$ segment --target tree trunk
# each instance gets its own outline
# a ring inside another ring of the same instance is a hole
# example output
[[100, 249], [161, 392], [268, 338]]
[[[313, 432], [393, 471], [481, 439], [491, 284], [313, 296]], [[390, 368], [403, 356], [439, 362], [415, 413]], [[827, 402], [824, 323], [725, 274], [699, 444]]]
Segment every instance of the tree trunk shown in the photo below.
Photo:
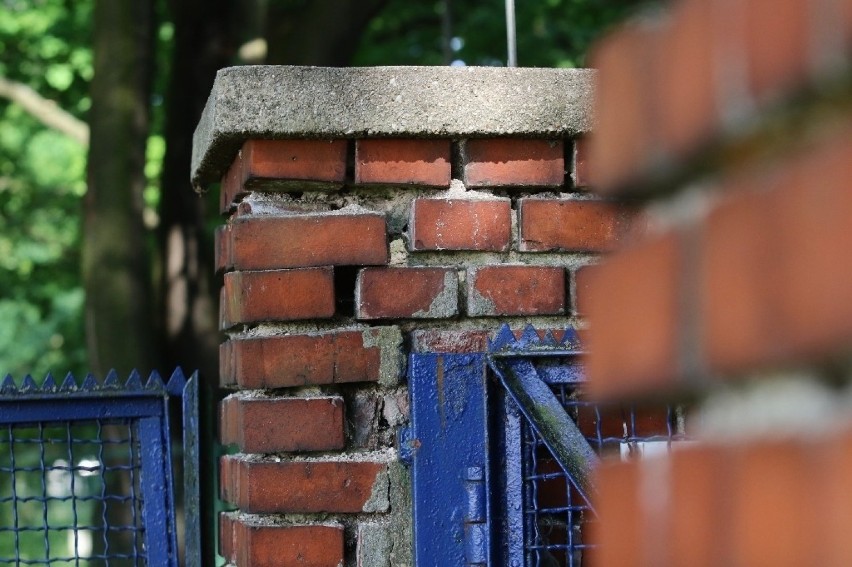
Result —
[[373, 16], [386, 4], [388, 0], [312, 0], [300, 2], [270, 0], [267, 22], [268, 64], [345, 66], [350, 64], [365, 28]]
[[87, 348], [91, 370], [101, 376], [112, 367], [125, 377], [132, 368], [137, 367], [144, 372], [157, 366], [153, 344], [151, 318], [151, 283], [146, 236], [142, 218], [142, 192], [145, 186], [144, 165], [149, 122], [148, 110], [152, 65], [152, 38], [153, 20], [152, 3], [141, 0], [96, 0], [94, 14], [94, 75], [91, 86], [92, 105], [89, 116], [91, 139], [88, 158], [88, 187], [84, 205], [83, 276], [86, 298], [85, 312]]

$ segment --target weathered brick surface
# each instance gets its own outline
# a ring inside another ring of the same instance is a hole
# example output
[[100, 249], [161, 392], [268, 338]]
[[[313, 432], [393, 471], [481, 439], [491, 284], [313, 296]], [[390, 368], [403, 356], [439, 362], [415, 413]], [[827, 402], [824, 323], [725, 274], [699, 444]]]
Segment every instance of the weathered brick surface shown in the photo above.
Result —
[[[600, 490], [597, 506], [600, 522], [592, 525], [594, 540], [599, 543], [600, 564], [647, 566], [668, 565], [712, 566], [719, 565], [846, 565], [852, 558], [852, 546], [848, 541], [848, 531], [852, 526], [852, 511], [836, 504], [852, 494], [852, 437], [847, 432], [820, 438], [763, 439], [735, 444], [712, 444], [675, 451], [666, 461], [657, 459], [604, 465], [597, 473]], [[655, 485], [654, 494], [649, 494], [651, 478], [668, 478], [669, 482]], [[811, 487], [807, 498], [798, 498], [803, 484]], [[647, 506], [652, 497], [658, 506]]]
[[220, 466], [223, 473], [221, 483], [223, 499], [236, 506], [245, 513], [356, 513], [364, 510], [370, 500], [377, 482], [382, 483], [380, 476], [386, 474], [386, 464], [377, 462], [344, 460], [290, 461], [262, 461], [238, 455], [222, 457]]
[[507, 187], [518, 186], [541, 187], [559, 187], [565, 182], [565, 167], [562, 141], [515, 139], [473, 139], [465, 142], [464, 183], [470, 187]]
[[344, 449], [344, 400], [339, 396], [316, 398], [262, 398], [231, 395], [220, 403], [220, 439], [223, 445], [234, 444], [244, 453], [260, 453], [335, 450]]
[[575, 251], [602, 252], [616, 249], [631, 229], [636, 214], [629, 209], [612, 204], [596, 201], [561, 199], [543, 199], [525, 198], [519, 200], [520, 232], [520, 251]]
[[[342, 331], [304, 335], [296, 334], [281, 336], [236, 339], [223, 343], [220, 348], [220, 381], [223, 386], [237, 385], [243, 388], [272, 388], [352, 382], [374, 382], [379, 380], [382, 367], [382, 360], [393, 361], [399, 359], [398, 331], [392, 327], [349, 331]], [[397, 373], [397, 368], [388, 368], [386, 372]]]
[[259, 270], [302, 267], [349, 265], [382, 265], [388, 262], [387, 228], [384, 215], [364, 213], [351, 214], [335, 213], [317, 213], [305, 215], [239, 217], [232, 222], [230, 229], [223, 234], [223, 238], [231, 238], [226, 248], [230, 251], [228, 267], [238, 270]]
[[412, 250], [460, 250], [483, 251], [504, 251], [508, 249], [511, 238], [511, 204], [509, 199], [465, 199], [443, 198], [441, 199], [416, 199], [412, 206], [409, 227], [411, 238], [410, 246]]
[[435, 187], [449, 187], [451, 173], [450, 140], [409, 139], [364, 139], [356, 141], [355, 174], [355, 182], [361, 184], [378, 184], [411, 185]]
[[343, 564], [344, 542], [343, 526], [337, 523], [300, 525], [277, 525], [254, 518], [230, 513], [223, 513], [220, 522], [222, 540], [230, 535], [232, 552], [224, 556], [239, 567], [274, 567], [287, 565], [311, 567], [332, 567]]
[[656, 130], [647, 109], [652, 108], [648, 88], [654, 81], [648, 76], [654, 72], [648, 65], [656, 46], [652, 43], [658, 39], [647, 27], [631, 26], [623, 29], [599, 42], [591, 56], [591, 67], [599, 69], [595, 101], [596, 124], [594, 133], [590, 138], [589, 157], [590, 181], [597, 191], [606, 192], [623, 185], [640, 167], [654, 143], [650, 137]]
[[233, 263], [231, 255], [231, 242], [230, 225], [222, 225], [217, 227], [214, 234], [215, 248], [214, 264], [216, 273], [222, 272], [231, 267]]
[[588, 316], [590, 324], [583, 337], [588, 350], [595, 353], [587, 362], [590, 392], [594, 395], [622, 394], [644, 388], [648, 385], [665, 386], [671, 384], [677, 370], [680, 309], [681, 252], [676, 237], [671, 236], [653, 240], [610, 258], [605, 264], [584, 268], [578, 275], [578, 300], [581, 312]]
[[347, 140], [306, 140], [247, 140], [228, 172], [224, 176], [221, 189], [221, 204], [223, 212], [228, 210], [232, 202], [241, 194], [253, 189], [276, 190], [292, 190], [299, 191], [308, 189], [327, 188], [333, 189], [341, 186], [345, 180]]
[[455, 270], [448, 268], [365, 268], [359, 272], [356, 285], [356, 300], [357, 318], [366, 320], [373, 319], [412, 318], [446, 318], [455, 316], [458, 312], [458, 280]]
[[333, 317], [335, 309], [335, 298], [332, 268], [309, 268], [305, 269], [233, 272], [225, 274], [224, 280], [223, 307], [224, 325], [228, 327], [236, 324], [266, 321], [285, 321]]
[[566, 305], [566, 289], [565, 271], [561, 268], [538, 266], [504, 265], [470, 268], [467, 273], [468, 300], [466, 313], [470, 316], [528, 315], [554, 315], [563, 313]]
[[483, 330], [453, 330], [419, 329], [411, 332], [412, 351], [424, 353], [474, 353], [487, 351], [490, 332]]

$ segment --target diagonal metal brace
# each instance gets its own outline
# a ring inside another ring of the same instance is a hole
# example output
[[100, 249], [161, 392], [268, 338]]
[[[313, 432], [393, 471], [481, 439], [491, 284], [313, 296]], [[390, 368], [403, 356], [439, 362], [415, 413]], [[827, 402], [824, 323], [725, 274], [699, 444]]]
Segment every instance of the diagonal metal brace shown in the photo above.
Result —
[[596, 491], [591, 472], [599, 462], [599, 458], [575, 423], [567, 413], [551, 390], [538, 376], [534, 365], [529, 359], [509, 357], [502, 358], [488, 357], [489, 365], [518, 407], [562, 467], [571, 477], [584, 498], [589, 502]]

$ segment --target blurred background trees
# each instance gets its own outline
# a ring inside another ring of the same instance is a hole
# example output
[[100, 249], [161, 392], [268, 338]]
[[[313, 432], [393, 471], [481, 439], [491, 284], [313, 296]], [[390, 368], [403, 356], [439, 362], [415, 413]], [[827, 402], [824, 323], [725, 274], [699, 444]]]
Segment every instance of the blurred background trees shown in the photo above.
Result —
[[[210, 380], [217, 379], [217, 286], [213, 277], [212, 228], [220, 222], [214, 196], [196, 196], [188, 182], [192, 134], [219, 67], [251, 63], [322, 65], [503, 65], [506, 59], [504, 6], [502, 0], [243, 0], [0, 0], [0, 374], [43, 376], [47, 371], [103, 374], [109, 369], [197, 368]], [[520, 66], [582, 66], [588, 45], [607, 27], [638, 6], [636, 0], [536, 0], [517, 3], [518, 55]]]

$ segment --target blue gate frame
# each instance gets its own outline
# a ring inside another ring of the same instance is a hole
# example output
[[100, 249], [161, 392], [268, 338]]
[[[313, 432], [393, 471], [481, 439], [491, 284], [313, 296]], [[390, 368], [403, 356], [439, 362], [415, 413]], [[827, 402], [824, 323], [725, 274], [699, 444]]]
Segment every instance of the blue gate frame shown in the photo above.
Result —
[[[582, 349], [575, 331], [569, 328], [556, 336], [528, 327], [518, 339], [508, 326], [503, 326], [485, 354], [411, 354], [409, 363], [409, 384], [411, 400], [411, 426], [400, 433], [400, 456], [411, 465], [415, 538], [414, 553], [417, 567], [506, 565], [512, 567], [564, 565], [579, 566], [593, 545], [584, 539], [582, 528], [597, 519], [592, 501], [595, 490], [591, 473], [602, 451], [616, 452], [656, 441], [667, 445], [685, 438], [672, 408], [665, 408], [666, 431], [654, 435], [637, 428], [635, 408], [620, 408], [624, 429], [617, 435], [602, 429], [601, 408], [579, 397], [585, 379], [580, 360]], [[548, 505], [540, 494], [551, 489], [560, 482], [561, 503]], [[586, 416], [584, 433], [577, 424], [579, 415]]]
[[[75, 541], [78, 525], [70, 526], [49, 526], [48, 501], [63, 500], [48, 495], [44, 479], [48, 470], [61, 469], [72, 472], [72, 501], [74, 472], [87, 469], [70, 461], [66, 467], [53, 467], [44, 463], [44, 443], [57, 440], [45, 439], [44, 430], [66, 424], [68, 446], [82, 442], [97, 444], [101, 450], [108, 441], [100, 439], [101, 430], [117, 423], [127, 427], [128, 437], [122, 440], [127, 446], [132, 465], [109, 468], [102, 463], [91, 471], [105, 475], [112, 470], [129, 469], [139, 473], [135, 482], [140, 492], [131, 494], [133, 513], [140, 512], [139, 525], [117, 528], [105, 525], [99, 529], [131, 529], [138, 533], [141, 550], [134, 549], [132, 556], [115, 556], [120, 559], [134, 559], [142, 564], [160, 567], [177, 567], [179, 563], [176, 526], [172, 450], [169, 427], [171, 400], [180, 401], [183, 437], [183, 471], [185, 511], [185, 566], [200, 567], [199, 496], [198, 469], [199, 448], [198, 435], [198, 377], [196, 372], [188, 380], [178, 368], [165, 383], [155, 371], [145, 383], [135, 370], [123, 384], [113, 371], [101, 383], [89, 374], [80, 386], [70, 373], [59, 385], [49, 374], [40, 387], [29, 375], [19, 385], [8, 375], [0, 386], [0, 430], [7, 430], [11, 466], [1, 468], [0, 473], [12, 475], [11, 495], [1, 494], [0, 505], [10, 505], [14, 516], [14, 525], [0, 528], [0, 537], [15, 537], [15, 554], [19, 554], [17, 543], [20, 530], [44, 531], [45, 543], [51, 529], [74, 530]], [[15, 467], [15, 442], [41, 442], [42, 459], [38, 467]], [[17, 495], [14, 474], [33, 472], [42, 476], [42, 495], [34, 496]], [[25, 502], [34, 502], [44, 507], [44, 523], [42, 527], [18, 526], [18, 509]], [[72, 426], [81, 423], [97, 423], [98, 440], [73, 439]], [[49, 542], [45, 560], [29, 561], [17, 557], [7, 560], [0, 558], [0, 563], [29, 564], [48, 564], [61, 559], [49, 557]], [[30, 440], [15, 434], [22, 428], [38, 430], [40, 439]], [[122, 499], [113, 494], [101, 499]], [[71, 557], [64, 560], [78, 560], [86, 557]], [[105, 521], [107, 505], [103, 502]]]

